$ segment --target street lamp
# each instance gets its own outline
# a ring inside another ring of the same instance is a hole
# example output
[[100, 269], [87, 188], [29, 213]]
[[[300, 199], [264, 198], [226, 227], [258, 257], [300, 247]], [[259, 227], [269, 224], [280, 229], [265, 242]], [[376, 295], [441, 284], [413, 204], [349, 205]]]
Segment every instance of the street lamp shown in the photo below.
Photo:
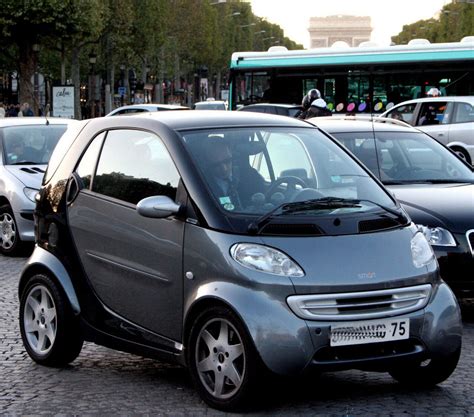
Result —
[[237, 11], [232, 13], [228, 15], [226, 16], [229, 17], [239, 16], [241, 13]]
[[33, 89], [33, 110], [35, 115], [39, 114], [38, 113], [39, 103], [39, 88], [38, 65], [38, 57], [40, 49], [40, 45], [36, 43], [35, 42], [32, 46], [33, 55], [34, 61], [34, 66]]
[[96, 92], [95, 90], [96, 86], [94, 68], [97, 58], [96, 54], [92, 52], [89, 54], [90, 72], [90, 81], [89, 85], [90, 87], [89, 91], [89, 95], [91, 111], [91, 117], [96, 117], [95, 110], [96, 110], [95, 106]]
[[244, 28], [254, 26], [257, 24], [254, 22], [249, 24], [243, 25], [239, 25], [240, 28]]

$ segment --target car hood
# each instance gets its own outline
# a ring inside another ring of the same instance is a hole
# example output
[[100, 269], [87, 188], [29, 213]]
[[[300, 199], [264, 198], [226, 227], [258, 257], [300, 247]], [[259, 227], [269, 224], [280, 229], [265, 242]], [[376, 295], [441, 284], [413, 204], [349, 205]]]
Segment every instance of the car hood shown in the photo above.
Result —
[[40, 189], [43, 177], [47, 166], [45, 165], [9, 165], [4, 168], [14, 176], [26, 186], [31, 188]]
[[455, 233], [465, 233], [466, 231], [474, 228], [474, 184], [417, 184], [415, 185], [397, 185], [388, 187], [395, 195], [398, 200], [404, 207], [414, 222], [418, 224], [435, 227], [444, 227]]
[[416, 230], [414, 225], [393, 230], [362, 234], [331, 236], [305, 237], [262, 237], [263, 243], [283, 251], [299, 264], [305, 273], [305, 277], [291, 277], [296, 293], [301, 294], [344, 292], [374, 290], [402, 287], [427, 283], [436, 278], [437, 265], [433, 261], [429, 267], [418, 268], [414, 266], [411, 250], [411, 242]]

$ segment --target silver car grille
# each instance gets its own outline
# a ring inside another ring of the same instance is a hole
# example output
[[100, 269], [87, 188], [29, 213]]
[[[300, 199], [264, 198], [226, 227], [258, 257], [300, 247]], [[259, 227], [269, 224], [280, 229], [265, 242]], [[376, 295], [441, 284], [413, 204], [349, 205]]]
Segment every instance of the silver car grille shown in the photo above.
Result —
[[424, 308], [428, 302], [431, 292], [431, 284], [382, 290], [342, 293], [291, 296], [287, 298], [288, 305], [298, 317], [309, 320], [329, 321], [371, 319], [373, 318], [388, 317], [411, 312]]
[[466, 233], [467, 240], [470, 247], [471, 252], [474, 256], [474, 230], [468, 230]]

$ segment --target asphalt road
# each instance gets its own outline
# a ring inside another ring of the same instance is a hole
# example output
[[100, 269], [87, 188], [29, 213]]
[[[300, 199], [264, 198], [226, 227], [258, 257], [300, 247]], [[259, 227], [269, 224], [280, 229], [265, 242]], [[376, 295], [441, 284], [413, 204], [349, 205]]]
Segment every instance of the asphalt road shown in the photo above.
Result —
[[[225, 414], [207, 407], [200, 399], [192, 386], [186, 370], [174, 365], [170, 365], [86, 343], [79, 357], [66, 369], [47, 368], [35, 364], [24, 351], [19, 333], [17, 283], [25, 258], [8, 258], [0, 256], [0, 309], [2, 316], [0, 324], [0, 415], [63, 416], [75, 415], [126, 416], [148, 415], [153, 416], [220, 416]], [[324, 374], [280, 383], [270, 387], [261, 387], [263, 396], [262, 404], [249, 415], [294, 416], [356, 416], [474, 416], [474, 304], [463, 308], [464, 326], [463, 349], [460, 362], [455, 372], [447, 381], [432, 389], [409, 390], [401, 387], [388, 374], [351, 371]]]

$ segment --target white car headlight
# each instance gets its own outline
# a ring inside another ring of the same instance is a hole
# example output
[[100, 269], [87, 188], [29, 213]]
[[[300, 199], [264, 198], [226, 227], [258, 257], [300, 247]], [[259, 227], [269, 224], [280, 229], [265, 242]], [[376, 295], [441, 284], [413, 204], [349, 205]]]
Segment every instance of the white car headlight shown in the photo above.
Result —
[[414, 236], [411, 241], [411, 249], [413, 262], [416, 268], [420, 268], [425, 266], [432, 262], [434, 258], [434, 254], [433, 250], [431, 246], [428, 242], [425, 236], [421, 232], [417, 232]]
[[280, 251], [270, 247], [258, 244], [244, 243], [240, 243], [232, 246], [230, 252], [233, 259], [241, 265], [250, 269], [282, 276], [301, 277], [305, 275], [301, 267], [298, 265], [285, 254]]
[[33, 202], [36, 202], [35, 197], [39, 190], [37, 189], [26, 187], [23, 190], [26, 197]]
[[447, 230], [443, 228], [439, 227], [429, 227], [422, 225], [417, 225], [419, 229], [425, 236], [428, 241], [431, 245], [440, 246], [456, 246], [455, 240], [452, 234]]

